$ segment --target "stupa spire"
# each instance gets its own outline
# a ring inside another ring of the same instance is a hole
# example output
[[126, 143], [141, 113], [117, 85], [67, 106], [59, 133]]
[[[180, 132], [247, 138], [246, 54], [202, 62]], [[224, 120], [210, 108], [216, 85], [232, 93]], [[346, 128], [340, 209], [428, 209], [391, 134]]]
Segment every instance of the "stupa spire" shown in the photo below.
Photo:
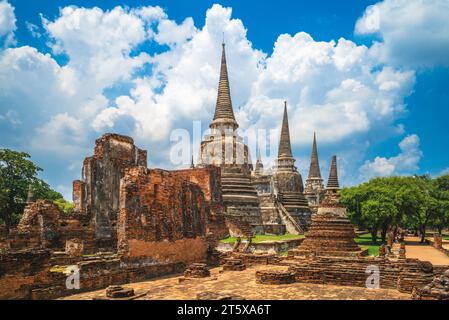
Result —
[[263, 168], [264, 168], [261, 155], [260, 148], [258, 148], [257, 157], [256, 165], [255, 169], [255, 173], [257, 174], [261, 174], [263, 172]]
[[284, 104], [284, 112], [282, 126], [280, 140], [278, 154], [278, 158], [292, 158], [292, 154], [290, 138], [289, 125], [288, 118], [287, 105], [287, 101], [285, 101]]
[[34, 195], [33, 188], [31, 184], [30, 183], [28, 187], [27, 198], [26, 203], [29, 204], [33, 203], [34, 201]]
[[329, 178], [328, 180], [327, 189], [338, 189], [340, 188], [339, 185], [337, 167], [337, 156], [334, 155], [332, 158], [332, 162], [330, 170]]
[[222, 48], [221, 67], [219, 80], [217, 100], [216, 105], [214, 117], [211, 127], [217, 126], [221, 124], [231, 124], [235, 128], [239, 127], [238, 126], [234, 115], [231, 97], [227, 66], [226, 58], [225, 45], [224, 41], [222, 44]]
[[313, 145], [312, 149], [311, 160], [310, 166], [308, 179], [321, 179], [321, 175], [318, 155], [316, 137], [316, 133], [314, 133]]

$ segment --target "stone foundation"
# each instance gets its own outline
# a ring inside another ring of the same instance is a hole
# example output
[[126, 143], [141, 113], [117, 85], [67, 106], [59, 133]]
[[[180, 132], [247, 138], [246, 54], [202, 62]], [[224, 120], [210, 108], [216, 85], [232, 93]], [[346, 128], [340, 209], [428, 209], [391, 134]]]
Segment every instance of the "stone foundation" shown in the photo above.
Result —
[[120, 298], [128, 298], [134, 296], [135, 294], [133, 289], [125, 288], [124, 288], [121, 286], [109, 286], [106, 290], [106, 296], [109, 298], [115, 299]]
[[[113, 284], [115, 285], [142, 281], [170, 274], [179, 273], [184, 270], [185, 265], [181, 263], [158, 264], [148, 260], [125, 260], [112, 257], [98, 258], [87, 261], [78, 262], [70, 266], [60, 266], [56, 268], [51, 266], [51, 250], [38, 250], [28, 249], [30, 250], [12, 251], [0, 254], [0, 299], [30, 299], [34, 300], [51, 299], [63, 296], [105, 288]], [[80, 289], [67, 289], [66, 282], [70, 273], [69, 270], [79, 270]]]
[[260, 284], [275, 285], [290, 284], [295, 282], [295, 273], [291, 271], [275, 271], [263, 270], [261, 271], [257, 271], [256, 274], [256, 282]]
[[206, 264], [194, 263], [196, 264], [191, 264], [186, 270], [183, 275], [187, 278], [205, 278], [210, 276], [210, 272]]
[[387, 289], [396, 289], [402, 292], [410, 293], [415, 289], [431, 282], [434, 276], [432, 265], [427, 262], [423, 262], [416, 259], [397, 260], [393, 261], [383, 258], [364, 258], [342, 257], [316, 257], [307, 259], [296, 258], [282, 261], [279, 265], [289, 266], [289, 270], [295, 273], [296, 281], [310, 283], [362, 287], [366, 287], [368, 278], [375, 270], [379, 270], [380, 280], [380, 288]]
[[246, 269], [246, 265], [241, 261], [243, 260], [232, 258], [226, 258], [225, 260], [224, 258], [223, 271], [242, 271]]
[[436, 276], [431, 283], [420, 288], [415, 289], [413, 292], [413, 299], [418, 300], [449, 300], [449, 268], [441, 275]]
[[344, 214], [338, 214], [336, 210], [341, 208], [337, 207], [335, 208], [319, 208], [324, 211], [318, 213], [312, 217], [312, 223], [309, 231], [305, 239], [297, 250], [293, 250], [290, 254], [290, 256], [301, 255], [310, 255], [310, 254], [322, 256], [351, 256], [355, 257], [360, 256], [364, 253], [354, 240], [355, 236], [354, 228], [348, 218]]

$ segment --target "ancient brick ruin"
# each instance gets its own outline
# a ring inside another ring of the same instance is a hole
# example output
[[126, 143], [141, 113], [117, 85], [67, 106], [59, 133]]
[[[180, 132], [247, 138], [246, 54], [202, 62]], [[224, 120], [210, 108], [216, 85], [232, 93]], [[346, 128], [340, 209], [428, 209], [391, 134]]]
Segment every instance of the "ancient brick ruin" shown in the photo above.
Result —
[[340, 203], [338, 194], [339, 188], [336, 157], [334, 156], [332, 161], [326, 194], [325, 198], [320, 205], [316, 214], [313, 215], [311, 225], [307, 236], [298, 249], [290, 251], [290, 255], [304, 255], [327, 256], [359, 256], [368, 253], [363, 251], [356, 243], [354, 239], [356, 237], [354, 227], [346, 215], [346, 208]]
[[[221, 272], [233, 272], [237, 282], [239, 272], [257, 265], [267, 266], [267, 270], [255, 272], [255, 281], [260, 284], [272, 285], [299, 282], [366, 287], [367, 272], [373, 265], [380, 269], [380, 288], [391, 288], [413, 294], [420, 299], [447, 298], [448, 275], [444, 268], [437, 268], [426, 262], [406, 258], [404, 245], [396, 256], [383, 254], [375, 258], [366, 256], [367, 252], [356, 245], [354, 228], [346, 215], [346, 208], [340, 203], [336, 156], [333, 160], [327, 185], [324, 189], [318, 158], [317, 142], [314, 135], [309, 175], [304, 189], [302, 177], [296, 166], [291, 147], [287, 107], [285, 103], [277, 161], [273, 171], [265, 171], [259, 151], [254, 171], [248, 147], [237, 133], [238, 126], [233, 111], [226, 63], [225, 46], [223, 46], [217, 102], [210, 132], [202, 142], [198, 165], [184, 170], [172, 170], [152, 169], [147, 167], [147, 152], [138, 148], [132, 138], [115, 134], [106, 134], [96, 141], [93, 155], [84, 159], [81, 178], [73, 182], [74, 211], [69, 214], [62, 213], [53, 202], [43, 199], [33, 200], [31, 195], [18, 226], [10, 231], [0, 226], [0, 299], [50, 299], [80, 292], [108, 288], [100, 299], [134, 299], [141, 294], [118, 285], [184, 272], [185, 279], [209, 277], [209, 267], [221, 264]], [[266, 234], [301, 234], [308, 231], [304, 240], [296, 238], [294, 246], [300, 245], [285, 256], [266, 251], [260, 253], [255, 250], [251, 240], [255, 233]], [[217, 252], [218, 241], [229, 235], [243, 237], [229, 252]], [[198, 299], [240, 299], [244, 297], [212, 292], [197, 295]], [[67, 286], [67, 279], [79, 274], [79, 288], [74, 289]], [[270, 266], [283, 267], [286, 271], [270, 270]]]
[[88, 216], [94, 228], [95, 238], [99, 245], [110, 249], [116, 246], [117, 238], [116, 227], [120, 203], [119, 195], [120, 181], [124, 177], [125, 169], [135, 167], [146, 167], [147, 163], [147, 152], [136, 147], [132, 138], [114, 134], [107, 134], [96, 141], [94, 155], [85, 159], [83, 163], [82, 174], [82, 179], [74, 181], [73, 186], [73, 199], [75, 206], [75, 213]]
[[[190, 172], [189, 179], [186, 179], [186, 172], [155, 170], [140, 167], [126, 169], [120, 188], [120, 212], [118, 222], [118, 251], [120, 255], [131, 259], [140, 258], [151, 258], [159, 262], [183, 262], [187, 263], [204, 260], [209, 249], [208, 241], [212, 240], [211, 247], [218, 238], [206, 237], [212, 230], [213, 236], [225, 222], [222, 218], [225, 210], [220, 204], [221, 197], [219, 189], [212, 189], [219, 181], [219, 173], [216, 168], [195, 169]], [[202, 181], [200, 185], [191, 181]], [[227, 234], [222, 231], [221, 237]]]
[[187, 170], [171, 171], [147, 169], [146, 151], [138, 149], [131, 138], [114, 134], [107, 134], [96, 141], [94, 155], [83, 162], [82, 179], [73, 183], [75, 210], [70, 214], [63, 213], [51, 200], [30, 201], [17, 228], [9, 231], [1, 230], [0, 277], [0, 298], [50, 298], [73, 293], [65, 286], [69, 270], [78, 270], [81, 276], [79, 290], [86, 291], [106, 287], [112, 284], [121, 284], [138, 281], [184, 270], [185, 265], [192, 262], [210, 262], [218, 259], [214, 251], [217, 241], [228, 234], [224, 218], [225, 209], [222, 198], [220, 169], [212, 166]]

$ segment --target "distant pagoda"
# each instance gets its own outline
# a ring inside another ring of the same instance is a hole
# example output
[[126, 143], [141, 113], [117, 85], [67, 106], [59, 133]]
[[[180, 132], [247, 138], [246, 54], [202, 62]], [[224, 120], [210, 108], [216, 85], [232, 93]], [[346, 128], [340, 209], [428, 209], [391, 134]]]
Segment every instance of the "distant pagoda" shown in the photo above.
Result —
[[295, 166], [295, 160], [292, 154], [288, 116], [287, 103], [286, 101], [284, 105], [284, 110], [278, 154], [277, 163], [273, 177], [275, 187], [279, 200], [285, 208], [301, 227], [303, 230], [307, 230], [310, 220], [310, 209], [307, 201], [303, 193], [304, 190], [302, 177]]
[[317, 214], [312, 216], [312, 223], [304, 241], [297, 249], [291, 251], [289, 255], [308, 255], [312, 254], [318, 256], [358, 256], [364, 253], [354, 240], [355, 236], [354, 227], [346, 215], [346, 209], [340, 201], [339, 194], [339, 186], [337, 170], [337, 157], [333, 156], [325, 198], [320, 205]]
[[255, 168], [254, 173], [257, 176], [259, 176], [263, 174], [264, 172], [264, 167], [261, 156], [260, 149], [259, 147], [258, 152], [257, 159]]
[[312, 211], [314, 214], [318, 210], [318, 206], [324, 197], [325, 190], [319, 164], [318, 152], [317, 148], [316, 133], [314, 133], [313, 144], [312, 149], [310, 166], [308, 178], [306, 181], [306, 184], [304, 194], [308, 201]]
[[213, 120], [210, 125], [211, 133], [205, 137], [201, 144], [200, 155], [197, 167], [203, 167], [211, 165], [220, 167], [222, 171], [222, 185], [223, 199], [227, 209], [227, 221], [231, 225], [230, 229], [231, 235], [245, 235], [258, 226], [261, 228], [262, 222], [259, 207], [259, 201], [255, 187], [251, 183], [251, 170], [253, 169], [248, 146], [244, 143], [243, 138], [239, 136], [237, 130], [239, 126], [235, 118], [232, 104], [226, 58], [225, 45], [223, 42], [222, 49], [221, 66], [216, 106]]

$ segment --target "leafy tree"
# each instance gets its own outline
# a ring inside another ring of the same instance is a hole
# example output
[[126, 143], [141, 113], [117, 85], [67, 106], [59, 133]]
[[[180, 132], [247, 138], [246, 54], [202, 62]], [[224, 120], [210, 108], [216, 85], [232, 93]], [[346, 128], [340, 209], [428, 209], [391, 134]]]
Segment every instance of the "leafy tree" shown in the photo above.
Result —
[[432, 180], [431, 176], [398, 177], [390, 177], [376, 178], [355, 187], [343, 189], [341, 193], [343, 203], [347, 206], [350, 219], [358, 226], [370, 230], [374, 242], [378, 231], [381, 231], [382, 241], [385, 241], [388, 230], [395, 230], [399, 227], [411, 228], [421, 235], [421, 241], [425, 241], [426, 230], [430, 226], [437, 228], [440, 233], [449, 225], [449, 174]]
[[31, 184], [36, 184], [38, 180], [36, 176], [42, 169], [37, 166], [29, 159], [30, 157], [27, 153], [14, 151], [7, 149], [0, 149], [0, 189], [2, 190], [3, 200], [0, 206], [1, 208], [0, 217], [8, 228], [13, 224], [13, 215], [23, 211], [27, 195], [28, 186]]
[[436, 206], [433, 219], [431, 221], [431, 226], [436, 228], [441, 235], [443, 230], [443, 229], [449, 225], [449, 175], [444, 175], [437, 178], [432, 181], [433, 185], [433, 196], [437, 203]]
[[69, 202], [62, 198], [52, 201], [59, 207], [59, 209], [65, 213], [69, 214], [69, 213], [73, 212], [74, 206], [75, 205], [71, 202]]
[[18, 222], [26, 203], [29, 187], [31, 185], [36, 199], [62, 200], [63, 196], [59, 193], [51, 189], [47, 183], [37, 177], [38, 173], [43, 170], [30, 160], [30, 155], [23, 152], [19, 152], [7, 149], [0, 149], [0, 218], [5, 224], [8, 229]]
[[[390, 218], [395, 215], [397, 210], [392, 201], [390, 201], [383, 199], [370, 199], [363, 203], [362, 208], [362, 219], [366, 225], [370, 226], [369, 228], [373, 242], [377, 242], [378, 232], [379, 228], [385, 228], [385, 225], [387, 225]], [[385, 241], [386, 232], [382, 233], [383, 241]]]
[[373, 179], [368, 182], [355, 187], [343, 189], [341, 193], [342, 197], [342, 202], [348, 207], [348, 215], [352, 222], [362, 228], [368, 229], [371, 234], [373, 242], [377, 241], [378, 232], [381, 231], [382, 241], [386, 241], [386, 236], [389, 229], [393, 226], [397, 225], [400, 220], [400, 216], [396, 204], [395, 193], [397, 181], [394, 176], [391, 178], [379, 178]]

